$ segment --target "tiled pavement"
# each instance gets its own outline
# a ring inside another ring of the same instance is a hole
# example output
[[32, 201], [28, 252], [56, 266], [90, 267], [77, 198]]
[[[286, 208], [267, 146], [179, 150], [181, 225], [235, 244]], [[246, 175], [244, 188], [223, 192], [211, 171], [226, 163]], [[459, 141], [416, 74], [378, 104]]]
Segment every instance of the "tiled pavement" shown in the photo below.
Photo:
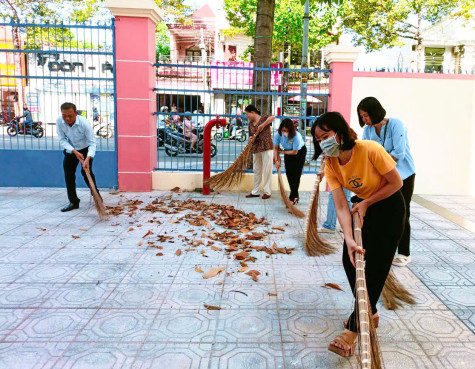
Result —
[[[137, 245], [149, 228], [156, 234], [179, 235], [194, 227], [190, 225], [170, 223], [171, 215], [155, 213], [163, 221], [162, 225], [146, 223], [152, 215], [141, 212], [131, 218], [124, 215], [100, 223], [93, 212], [85, 205], [78, 211], [63, 214], [58, 211], [65, 202], [65, 191], [61, 189], [0, 189], [0, 369], [57, 368], [211, 369], [312, 368], [357, 368], [356, 358], [344, 359], [327, 351], [328, 342], [338, 334], [353, 302], [338, 254], [317, 258], [306, 257], [302, 246], [304, 221], [292, 218], [284, 211], [276, 193], [271, 200], [245, 199], [243, 194], [225, 193], [204, 198], [198, 193], [172, 194], [177, 198], [192, 197], [235, 207], [268, 218], [273, 226], [284, 226], [287, 230], [282, 234], [273, 234], [262, 244], [295, 247], [292, 255], [273, 255], [267, 258], [264, 253], [256, 253], [257, 261], [253, 267], [262, 273], [258, 283], [236, 271], [241, 265], [219, 252], [207, 252], [208, 258], [195, 251], [175, 256], [176, 249], [183, 248], [178, 237], [174, 244], [164, 243], [163, 257], [155, 256], [157, 250]], [[397, 268], [397, 276], [417, 297], [418, 305], [394, 311], [380, 308], [381, 320], [378, 331], [386, 368], [475, 368], [475, 234], [418, 204], [412, 203], [412, 262], [408, 268]], [[469, 197], [422, 197], [470, 220], [475, 220], [475, 200]], [[150, 194], [103, 194], [107, 204], [115, 204], [120, 200], [138, 198], [147, 203], [154, 198], [171, 194], [158, 192]], [[211, 267], [226, 266], [228, 271], [206, 281], [194, 269], [195, 265], [205, 270]], [[328, 281], [343, 286], [344, 292], [320, 287]], [[326, 236], [333, 244], [341, 246], [341, 235]], [[309, 193], [302, 196], [300, 208], [306, 209]], [[131, 222], [142, 223], [143, 227], [128, 231]], [[206, 310], [204, 304], [221, 306], [222, 310]], [[88, 193], [81, 192], [83, 203], [87, 203]], [[325, 208], [326, 195], [322, 194], [321, 206]]]

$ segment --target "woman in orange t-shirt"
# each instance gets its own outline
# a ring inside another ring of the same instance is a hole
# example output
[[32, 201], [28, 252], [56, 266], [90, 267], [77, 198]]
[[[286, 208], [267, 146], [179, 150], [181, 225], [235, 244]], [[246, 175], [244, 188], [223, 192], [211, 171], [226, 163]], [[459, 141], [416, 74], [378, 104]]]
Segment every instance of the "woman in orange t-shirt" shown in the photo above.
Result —
[[[405, 214], [404, 199], [400, 191], [403, 183], [396, 167], [396, 163], [381, 145], [373, 141], [357, 141], [354, 133], [339, 112], [329, 112], [320, 116], [313, 125], [311, 131], [316, 153], [323, 153], [328, 157], [325, 168], [325, 174], [335, 203], [338, 219], [344, 233], [343, 256], [343, 264], [349, 283], [354, 294], [356, 274], [354, 256], [356, 252], [365, 254], [367, 290], [376, 326], [379, 319], [376, 304], [382, 291], [404, 228]], [[353, 356], [357, 334], [357, 323], [355, 310], [345, 323], [346, 330], [330, 344], [328, 349], [342, 356]], [[353, 237], [351, 216], [357, 212], [362, 222], [362, 234], [363, 248], [358, 247]], [[357, 194], [352, 198], [353, 208], [349, 209], [342, 187]]]

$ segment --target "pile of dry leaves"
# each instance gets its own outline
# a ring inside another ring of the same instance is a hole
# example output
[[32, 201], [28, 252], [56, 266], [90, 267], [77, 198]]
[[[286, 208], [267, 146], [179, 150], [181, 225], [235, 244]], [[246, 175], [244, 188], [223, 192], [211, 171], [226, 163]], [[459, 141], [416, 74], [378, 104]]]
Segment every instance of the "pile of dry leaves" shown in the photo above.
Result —
[[[116, 206], [109, 206], [108, 210], [110, 214], [115, 216], [124, 215], [131, 217], [143, 212], [179, 215], [172, 218], [168, 223], [179, 224], [188, 224], [202, 229], [191, 228], [184, 234], [173, 236], [163, 234], [155, 235], [157, 241], [152, 241], [153, 232], [149, 230], [143, 237], [149, 247], [158, 249], [157, 256], [163, 256], [163, 243], [174, 243], [177, 237], [187, 248], [174, 250], [175, 255], [179, 257], [185, 252], [198, 252], [204, 257], [208, 257], [207, 252], [224, 252], [229, 259], [234, 259], [239, 263], [237, 273], [247, 273], [254, 281], [258, 281], [259, 271], [254, 269], [249, 269], [248, 263], [254, 263], [257, 259], [250, 254], [254, 251], [266, 253], [266, 258], [273, 254], [290, 254], [293, 250], [292, 248], [278, 247], [275, 241], [271, 247], [253, 244], [253, 241], [265, 241], [269, 239], [269, 234], [286, 232], [284, 228], [273, 226], [270, 231], [268, 229], [270, 225], [264, 217], [258, 219], [254, 213], [247, 213], [229, 205], [211, 204], [198, 200], [173, 198], [173, 195], [167, 195], [152, 200], [148, 205], [138, 200], [128, 200]], [[203, 274], [203, 279], [211, 278], [224, 271], [226, 267], [213, 268], [205, 272], [196, 266], [195, 271]], [[148, 222], [161, 224], [157, 217], [152, 217]], [[137, 245], [141, 246], [144, 242], [140, 241]], [[130, 227], [128, 231], [132, 231], [135, 227]]]

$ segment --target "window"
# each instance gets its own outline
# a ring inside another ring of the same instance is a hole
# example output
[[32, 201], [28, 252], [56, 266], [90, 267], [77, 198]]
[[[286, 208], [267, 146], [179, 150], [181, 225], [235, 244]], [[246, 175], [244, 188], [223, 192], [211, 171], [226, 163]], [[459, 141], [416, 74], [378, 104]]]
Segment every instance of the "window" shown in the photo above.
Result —
[[443, 65], [445, 48], [429, 48], [425, 47], [425, 73], [443, 73]]

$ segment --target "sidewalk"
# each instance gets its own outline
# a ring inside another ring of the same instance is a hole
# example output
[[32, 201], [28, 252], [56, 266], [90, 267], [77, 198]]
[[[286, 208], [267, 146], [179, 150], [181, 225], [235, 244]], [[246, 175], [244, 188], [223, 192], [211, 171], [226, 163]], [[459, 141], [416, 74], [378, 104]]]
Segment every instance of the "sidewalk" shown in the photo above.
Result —
[[[243, 194], [225, 193], [204, 197], [198, 193], [157, 192], [141, 194], [103, 194], [106, 205], [114, 206], [132, 200], [141, 200], [114, 211], [123, 213], [100, 223], [92, 208], [88, 208], [89, 194], [80, 190], [81, 209], [67, 213], [58, 210], [67, 203], [65, 189], [29, 189], [0, 189], [0, 369], [88, 368], [155, 369], [272, 369], [358, 368], [356, 358], [345, 359], [327, 351], [328, 343], [341, 332], [343, 321], [352, 309], [353, 301], [341, 263], [341, 234], [325, 235], [326, 239], [340, 249], [337, 254], [315, 258], [307, 257], [303, 250], [305, 220], [298, 220], [285, 212], [276, 192], [270, 200], [246, 199]], [[467, 369], [475, 367], [475, 234], [468, 230], [475, 221], [475, 198], [417, 196], [412, 205], [412, 262], [408, 268], [396, 268], [396, 275], [417, 298], [419, 304], [388, 312], [381, 304], [378, 333], [386, 368], [422, 368]], [[235, 216], [227, 225], [239, 224], [236, 234], [242, 238], [253, 233], [249, 242], [264, 251], [251, 251], [256, 262], [247, 261], [248, 270], [230, 254], [225, 254], [226, 245], [209, 237], [230, 241], [234, 236], [217, 236], [214, 232], [230, 231], [210, 220], [224, 210], [216, 205], [207, 214], [199, 203], [187, 202], [188, 210], [179, 212], [163, 204], [178, 206], [185, 199], [232, 206], [245, 212], [254, 212], [257, 218], [265, 216], [269, 224], [243, 225], [244, 215]], [[224, 271], [206, 280], [202, 272], [225, 266]], [[327, 196], [325, 192], [321, 197], [320, 217], [325, 215]], [[307, 210], [309, 193], [303, 193], [299, 207]], [[342, 286], [343, 291], [320, 287], [329, 282]], [[247, 273], [250, 269], [260, 271], [257, 283]], [[259, 239], [267, 231], [267, 239]], [[149, 204], [148, 211], [140, 210]]]

